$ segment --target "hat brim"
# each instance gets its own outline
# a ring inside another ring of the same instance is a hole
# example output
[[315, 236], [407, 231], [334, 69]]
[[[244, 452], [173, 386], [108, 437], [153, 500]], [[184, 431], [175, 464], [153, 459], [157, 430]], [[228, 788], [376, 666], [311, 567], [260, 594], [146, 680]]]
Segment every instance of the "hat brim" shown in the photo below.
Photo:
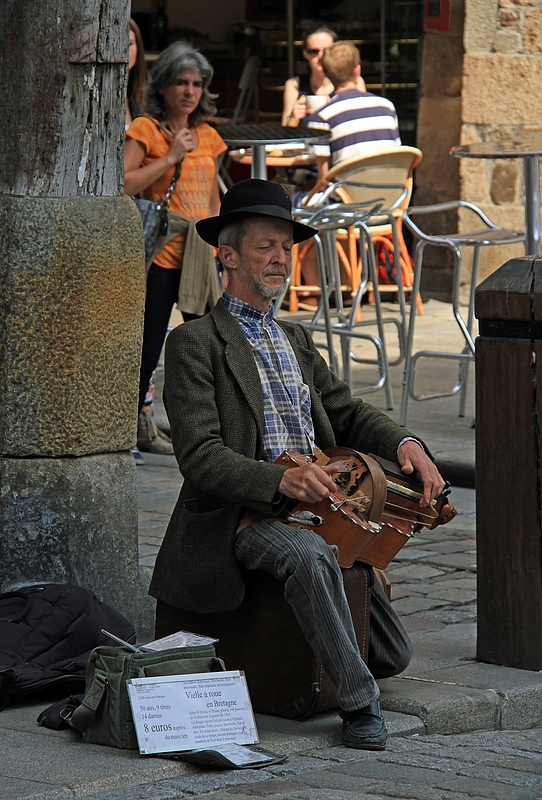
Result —
[[296, 244], [310, 239], [319, 232], [317, 229], [292, 219], [291, 215], [285, 210], [273, 205], [252, 205], [249, 207], [241, 208], [229, 213], [200, 220], [196, 224], [196, 230], [203, 240], [214, 247], [218, 247], [218, 238], [222, 229], [232, 223], [251, 217], [259, 217], [264, 216], [284, 220], [291, 223], [293, 227], [293, 237]]

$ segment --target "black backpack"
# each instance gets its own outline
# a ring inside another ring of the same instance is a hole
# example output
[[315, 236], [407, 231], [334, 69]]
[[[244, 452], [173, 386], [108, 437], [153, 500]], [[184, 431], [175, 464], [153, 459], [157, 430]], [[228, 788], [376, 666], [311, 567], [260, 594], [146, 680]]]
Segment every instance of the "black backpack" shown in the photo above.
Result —
[[24, 587], [15, 591], [0, 594], [0, 711], [12, 700], [47, 687], [63, 684], [83, 691], [87, 664], [91, 651], [99, 645], [111, 645], [112, 641], [100, 632], [102, 628], [128, 642], [135, 642], [135, 631], [132, 625], [119, 613], [98, 599], [91, 591], [70, 584], [41, 584]]

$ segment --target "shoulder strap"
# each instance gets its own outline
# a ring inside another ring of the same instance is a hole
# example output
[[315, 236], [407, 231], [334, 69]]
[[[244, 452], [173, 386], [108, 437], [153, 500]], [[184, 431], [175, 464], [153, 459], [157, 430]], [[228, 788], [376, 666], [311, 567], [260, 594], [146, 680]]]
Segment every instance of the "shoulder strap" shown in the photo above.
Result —
[[177, 162], [174, 173], [172, 177], [170, 185], [166, 194], [166, 199], [169, 205], [169, 200], [171, 196], [175, 190], [176, 184], [180, 175], [181, 171], [181, 162]]
[[304, 95], [313, 94], [312, 88], [310, 82], [310, 76], [307, 72], [306, 74], [300, 75], [298, 79], [298, 88], [299, 96]]
[[[170, 185], [166, 194], [165, 203], [166, 201], [166, 207], [169, 208], [169, 201], [171, 196], [175, 190], [176, 184], [181, 173], [181, 162], [177, 162], [175, 166], [175, 170], [171, 180]], [[142, 115], [147, 118], [160, 130], [166, 132], [170, 136], [172, 136], [171, 131], [159, 120], [147, 114]]]
[[108, 685], [108, 681], [105, 675], [96, 670], [92, 682], [86, 691], [83, 699], [81, 703], [73, 712], [71, 716], [65, 720], [69, 725], [82, 733], [90, 726], [104, 697]]

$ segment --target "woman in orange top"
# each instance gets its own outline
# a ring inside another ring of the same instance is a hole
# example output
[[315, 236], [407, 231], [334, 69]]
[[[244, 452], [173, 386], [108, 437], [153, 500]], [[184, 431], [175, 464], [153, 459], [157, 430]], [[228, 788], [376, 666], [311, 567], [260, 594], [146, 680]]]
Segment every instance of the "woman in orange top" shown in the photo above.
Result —
[[[177, 162], [181, 164], [181, 173], [170, 201], [170, 209], [189, 220], [193, 220], [218, 214], [220, 204], [217, 180], [217, 158], [227, 148], [220, 136], [203, 119], [216, 113], [213, 96], [208, 89], [213, 73], [212, 67], [201, 53], [185, 42], [176, 42], [163, 51], [153, 67], [146, 103], [147, 114], [134, 120], [126, 134], [125, 155], [125, 193], [157, 201], [164, 198], [172, 179]], [[150, 377], [158, 362], [173, 305], [177, 302], [186, 235], [180, 235], [168, 242], [155, 258], [148, 271], [139, 398], [140, 426], [153, 426], [150, 410], [143, 407]], [[198, 315], [183, 314], [185, 320]]]

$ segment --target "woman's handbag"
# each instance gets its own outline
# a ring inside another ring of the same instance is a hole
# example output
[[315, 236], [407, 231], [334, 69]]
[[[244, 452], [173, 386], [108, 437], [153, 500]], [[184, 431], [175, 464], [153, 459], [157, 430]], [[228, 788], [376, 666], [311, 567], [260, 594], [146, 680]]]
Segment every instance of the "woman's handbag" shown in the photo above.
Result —
[[164, 199], [158, 201], [154, 201], [137, 197], [132, 197], [140, 212], [142, 221], [145, 246], [145, 259], [147, 270], [162, 246], [162, 239], [169, 233], [169, 212], [170, 200], [181, 172], [181, 162], [176, 164], [172, 179]]

